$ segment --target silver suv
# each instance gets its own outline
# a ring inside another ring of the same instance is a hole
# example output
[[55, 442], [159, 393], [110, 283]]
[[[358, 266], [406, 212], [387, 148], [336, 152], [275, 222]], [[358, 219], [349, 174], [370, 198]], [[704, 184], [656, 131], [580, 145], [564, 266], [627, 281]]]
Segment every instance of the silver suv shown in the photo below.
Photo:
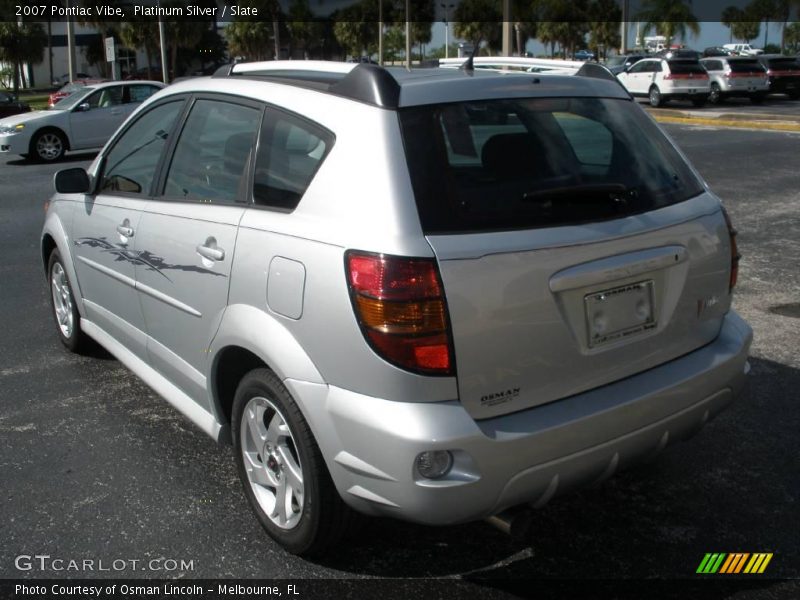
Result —
[[89, 168], [59, 171], [40, 242], [58, 333], [71, 351], [97, 341], [215, 440], [232, 443], [247, 497], [266, 531], [292, 553], [322, 553], [343, 534], [356, 512], [445, 525], [490, 517], [506, 524], [519, 506], [541, 506], [560, 493], [594, 482], [695, 432], [737, 396], [744, 384], [752, 329], [730, 308], [739, 260], [733, 230], [719, 201], [672, 143], [606, 70], [591, 64], [574, 76], [462, 69], [391, 70], [374, 65], [294, 61], [236, 65], [212, 77], [178, 82], [155, 95], [126, 121]]
[[709, 101], [713, 104], [719, 104], [729, 97], [740, 96], [748, 96], [753, 104], [761, 104], [769, 91], [769, 81], [766, 68], [754, 57], [713, 57], [703, 59], [699, 61], [708, 73], [710, 80], [710, 90]]

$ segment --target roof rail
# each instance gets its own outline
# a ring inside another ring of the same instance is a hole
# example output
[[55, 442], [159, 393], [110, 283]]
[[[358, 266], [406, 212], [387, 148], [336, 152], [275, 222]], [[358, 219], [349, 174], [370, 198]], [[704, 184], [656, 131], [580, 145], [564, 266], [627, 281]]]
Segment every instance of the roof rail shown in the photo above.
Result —
[[[580, 61], [572, 61], [553, 59], [537, 59], [521, 57], [474, 57], [473, 62], [474, 68], [495, 70], [550, 73], [559, 74], [574, 74], [584, 63]], [[458, 68], [464, 64], [464, 58], [439, 59], [439, 66], [443, 68]]]
[[383, 108], [395, 108], [399, 107], [400, 85], [388, 71], [380, 66], [367, 63], [346, 63], [330, 61], [283, 60], [233, 64], [221, 67], [214, 73], [214, 77], [238, 77], [267, 80], [312, 88]]

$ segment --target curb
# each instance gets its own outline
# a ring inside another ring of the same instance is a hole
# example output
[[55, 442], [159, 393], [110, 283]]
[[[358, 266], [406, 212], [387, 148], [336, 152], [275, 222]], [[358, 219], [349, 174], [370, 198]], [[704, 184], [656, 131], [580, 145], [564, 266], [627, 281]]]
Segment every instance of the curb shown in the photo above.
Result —
[[792, 132], [800, 132], [800, 123], [796, 122], [752, 120], [737, 119], [689, 117], [685, 116], [669, 116], [653, 114], [653, 118], [660, 123], [723, 127], [731, 128], [783, 131]]
[[800, 116], [775, 114], [746, 114], [726, 112], [719, 112], [708, 114], [699, 114], [678, 109], [667, 109], [644, 107], [651, 116], [658, 122], [667, 123], [704, 126], [715, 126], [719, 127], [800, 132]]

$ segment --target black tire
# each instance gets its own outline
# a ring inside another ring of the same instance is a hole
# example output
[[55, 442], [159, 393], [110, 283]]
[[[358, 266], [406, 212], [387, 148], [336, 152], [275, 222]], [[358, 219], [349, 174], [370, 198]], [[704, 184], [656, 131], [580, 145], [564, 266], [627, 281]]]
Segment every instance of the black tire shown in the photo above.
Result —
[[53, 250], [49, 258], [47, 271], [49, 292], [52, 313], [60, 340], [65, 347], [75, 353], [84, 353], [91, 345], [91, 341], [82, 330], [80, 324], [80, 316], [76, 306], [72, 285], [69, 280], [63, 261], [58, 250]]
[[35, 134], [32, 139], [30, 145], [30, 157], [41, 162], [55, 162], [63, 158], [67, 148], [67, 141], [64, 135], [60, 131], [53, 129], [45, 129]]
[[657, 108], [665, 104], [665, 99], [663, 98], [659, 89], [656, 85], [652, 85], [648, 93], [649, 102], [652, 107]]
[[[249, 502], [259, 521], [270, 536], [291, 553], [304, 556], [319, 556], [343, 537], [355, 522], [356, 514], [343, 502], [334, 485], [315, 439], [304, 417], [288, 391], [277, 376], [268, 368], [258, 368], [246, 374], [237, 388], [232, 409], [232, 435], [237, 469]], [[279, 489], [273, 485], [252, 482], [244, 461], [248, 460], [252, 472], [263, 469], [259, 476], [265, 479], [279, 480], [283, 473], [285, 487], [291, 483], [288, 475], [291, 470], [282, 459], [288, 449], [302, 476], [302, 508], [295, 501], [294, 492], [289, 492], [289, 501], [296, 523], [289, 528], [280, 526], [268, 515], [262, 502], [271, 497], [276, 504]], [[276, 417], [288, 426], [289, 438], [278, 451], [279, 444], [270, 445], [269, 426]], [[249, 424], [254, 421], [263, 424], [265, 436], [256, 441]], [[270, 404], [259, 419], [252, 417], [258, 413], [253, 409], [265, 405], [263, 401]], [[264, 444], [260, 453], [255, 456], [254, 447]], [[254, 489], [258, 489], [260, 501]], [[263, 459], [269, 453], [269, 459]]]
[[693, 98], [691, 101], [694, 107], [699, 108], [701, 108], [705, 106], [708, 100], [708, 96], [702, 96], [704, 97]]
[[712, 104], [721, 104], [724, 100], [720, 86], [715, 82], [710, 85], [710, 93], [708, 97], [708, 101]]

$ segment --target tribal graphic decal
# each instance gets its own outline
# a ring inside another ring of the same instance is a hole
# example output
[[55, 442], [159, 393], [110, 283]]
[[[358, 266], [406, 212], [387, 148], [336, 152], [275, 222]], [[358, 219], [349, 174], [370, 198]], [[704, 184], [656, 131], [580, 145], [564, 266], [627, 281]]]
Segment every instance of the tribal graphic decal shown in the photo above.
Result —
[[215, 276], [228, 277], [224, 274], [194, 265], [183, 265], [167, 263], [163, 258], [155, 255], [148, 251], [133, 251], [120, 244], [115, 245], [104, 238], [84, 237], [78, 239], [73, 243], [77, 246], [85, 246], [98, 249], [102, 252], [114, 254], [116, 262], [127, 262], [132, 264], [145, 266], [148, 270], [156, 272], [172, 283], [172, 279], [162, 271], [166, 270], [178, 270]]

